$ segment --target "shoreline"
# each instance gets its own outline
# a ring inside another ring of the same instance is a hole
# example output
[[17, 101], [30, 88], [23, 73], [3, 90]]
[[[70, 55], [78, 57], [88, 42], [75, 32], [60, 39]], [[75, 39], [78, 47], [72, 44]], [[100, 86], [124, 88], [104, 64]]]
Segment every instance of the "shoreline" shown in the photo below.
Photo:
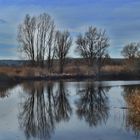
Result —
[[95, 75], [79, 74], [58, 74], [42, 76], [13, 76], [15, 75], [11, 76], [7, 76], [6, 74], [0, 75], [0, 84], [5, 83], [19, 83], [29, 81], [49, 81], [66, 80], [70, 80], [79, 81], [86, 80], [103, 81], [118, 81], [120, 80], [125, 81], [136, 80], [140, 80], [140, 74], [124, 73], [101, 73], [99, 77]]

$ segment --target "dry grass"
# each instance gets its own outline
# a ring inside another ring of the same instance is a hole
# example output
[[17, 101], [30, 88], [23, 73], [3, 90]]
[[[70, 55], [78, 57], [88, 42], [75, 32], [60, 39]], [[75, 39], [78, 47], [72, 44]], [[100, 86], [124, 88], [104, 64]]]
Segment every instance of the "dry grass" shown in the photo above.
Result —
[[12, 67], [0, 67], [0, 72], [1, 74], [5, 74], [9, 76], [37, 76], [44, 75], [48, 74], [48, 73], [47, 69], [43, 69], [36, 67], [38, 68], [28, 67], [20, 67], [16, 68]]
[[[88, 74], [88, 73], [92, 74], [93, 73], [93, 69], [91, 69], [86, 65], [80, 65], [76, 64], [78, 65], [72, 64], [67, 64], [69, 65], [65, 65], [64, 68], [63, 73], [70, 74]], [[60, 66], [56, 65], [52, 68], [51, 73], [55, 73], [55, 74], [59, 73], [59, 67]]]
[[136, 134], [139, 133], [140, 133], [140, 116], [139, 118], [140, 114], [140, 90], [138, 89], [133, 89], [133, 93], [129, 95], [125, 95], [127, 96], [125, 97], [128, 107], [127, 122], [127, 127], [128, 127], [132, 128], [135, 132]]
[[[0, 74], [4, 74], [10, 76], [24, 76], [22, 77], [27, 76], [43, 76], [51, 74], [49, 73], [54, 74], [52, 73], [57, 74], [59, 73], [59, 66], [57, 65], [55, 66], [50, 71], [50, 72], [46, 69], [48, 68], [32, 67], [26, 67], [28, 66], [24, 67], [0, 67]], [[64, 73], [71, 74], [94, 74], [94, 68], [95, 67], [91, 68], [86, 65], [79, 65], [81, 66], [75, 65], [66, 65], [64, 69]], [[123, 66], [109, 65], [102, 67], [102, 72], [122, 72], [126, 71], [126, 68]]]
[[114, 65], [107, 65], [103, 67], [102, 70], [104, 72], [115, 72], [115, 73], [119, 72], [123, 72], [127, 71], [126, 66]]
[[88, 73], [93, 74], [93, 70], [91, 68], [90, 70], [88, 66], [67, 66], [66, 68], [65, 66], [64, 73], [77, 74], [90, 74]]

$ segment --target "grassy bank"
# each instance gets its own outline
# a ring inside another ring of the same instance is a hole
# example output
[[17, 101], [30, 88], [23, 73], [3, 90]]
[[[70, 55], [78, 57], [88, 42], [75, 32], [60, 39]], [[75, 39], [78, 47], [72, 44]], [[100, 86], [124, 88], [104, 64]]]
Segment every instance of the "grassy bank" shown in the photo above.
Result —
[[102, 80], [140, 80], [140, 74], [136, 72], [128, 71], [126, 67], [125, 66], [115, 65], [105, 65], [101, 70], [100, 77], [97, 76], [97, 74], [95, 74], [94, 68], [89, 68], [89, 67], [85, 65], [81, 66], [83, 65], [77, 67], [76, 65], [67, 65], [64, 70], [64, 72], [63, 74], [59, 74], [59, 69], [57, 66], [50, 71], [49, 72], [47, 68], [33, 67], [10, 67], [0, 67], [0, 82], [19, 82], [27, 80], [51, 80], [70, 79], [81, 80], [85, 79]]
[[[10, 76], [26, 77], [30, 76], [34, 77], [41, 76], [41, 77], [43, 76], [54, 75], [59, 75], [57, 74], [62, 75], [60, 74], [59, 73], [59, 67], [56, 65], [54, 65], [56, 66], [49, 70], [46, 68], [35, 67], [21, 66], [22, 67], [2, 66], [0, 68], [0, 74], [9, 76], [12, 77]], [[66, 67], [64, 69], [63, 74], [76, 75], [95, 75], [95, 72], [94, 67], [88, 67], [86, 64], [80, 65], [79, 66], [71, 64], [72, 65], [66, 65]], [[123, 66], [117, 65], [106, 65], [102, 67], [101, 71], [102, 73], [109, 72], [114, 73], [125, 72], [126, 70], [127, 69]]]

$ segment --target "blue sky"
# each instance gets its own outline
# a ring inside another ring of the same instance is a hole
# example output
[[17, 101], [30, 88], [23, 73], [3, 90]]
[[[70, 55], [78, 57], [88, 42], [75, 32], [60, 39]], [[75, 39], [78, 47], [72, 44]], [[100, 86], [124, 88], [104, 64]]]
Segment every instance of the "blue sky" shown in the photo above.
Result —
[[[78, 33], [86, 31], [87, 27], [91, 25], [100, 28], [105, 29], [110, 40], [110, 48], [109, 50], [111, 57], [120, 57], [120, 52], [123, 46], [130, 42], [140, 42], [140, 0], [0, 0], [0, 59], [20, 59], [19, 55], [17, 52], [17, 43], [16, 39], [17, 29], [18, 25], [23, 21], [25, 15], [28, 13], [32, 15], [38, 15], [41, 13], [45, 12], [49, 14], [54, 18], [55, 22], [60, 29], [68, 29], [72, 34], [74, 39]], [[75, 48], [75, 44], [73, 42], [73, 49], [71, 50], [70, 55], [71, 56], [77, 57], [78, 54], [74, 54], [74, 51], [72, 51]]]

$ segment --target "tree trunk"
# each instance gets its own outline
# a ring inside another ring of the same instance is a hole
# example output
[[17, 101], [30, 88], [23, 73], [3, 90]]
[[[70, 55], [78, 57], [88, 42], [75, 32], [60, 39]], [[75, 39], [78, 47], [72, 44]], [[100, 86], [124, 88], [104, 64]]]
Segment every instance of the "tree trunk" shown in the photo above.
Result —
[[61, 75], [63, 72], [63, 63], [61, 59], [59, 65], [59, 71]]

